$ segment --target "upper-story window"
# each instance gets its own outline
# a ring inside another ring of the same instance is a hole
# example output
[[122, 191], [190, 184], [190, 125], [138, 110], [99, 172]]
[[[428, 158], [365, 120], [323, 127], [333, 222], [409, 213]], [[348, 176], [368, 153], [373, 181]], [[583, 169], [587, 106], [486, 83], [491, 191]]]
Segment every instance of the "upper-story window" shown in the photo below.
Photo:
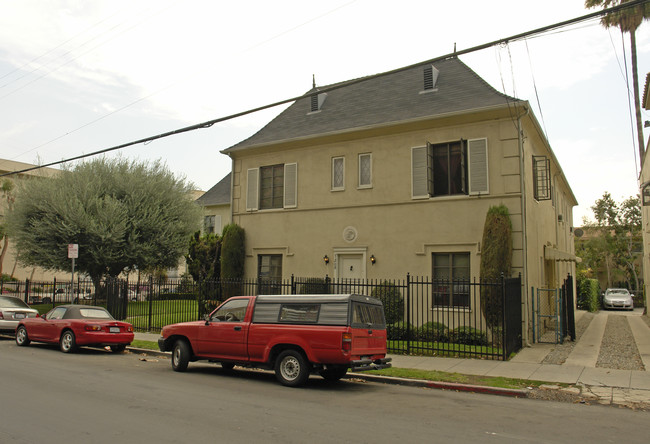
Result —
[[372, 155], [368, 153], [359, 155], [359, 188], [368, 188], [372, 187]]
[[539, 201], [544, 200], [552, 200], [551, 172], [550, 171], [550, 160], [545, 156], [533, 156], [533, 188], [534, 198]]
[[260, 193], [259, 208], [261, 209], [282, 208], [284, 202], [283, 198], [284, 186], [284, 164], [270, 166], [260, 167], [259, 173], [260, 175]]
[[488, 179], [487, 139], [474, 139], [434, 144], [429, 143], [425, 146], [412, 148], [412, 198], [422, 198], [438, 196], [465, 194], [489, 194]]
[[336, 157], [332, 159], [332, 168], [331, 175], [332, 173], [331, 183], [331, 187], [332, 191], [337, 191], [344, 190], [345, 186], [345, 161], [344, 157]]
[[287, 163], [248, 169], [247, 174], [246, 209], [248, 211], [284, 208], [295, 208], [297, 204], [297, 163]]
[[204, 216], [204, 233], [214, 233], [215, 231], [215, 220], [216, 216], [212, 215], [208, 216]]

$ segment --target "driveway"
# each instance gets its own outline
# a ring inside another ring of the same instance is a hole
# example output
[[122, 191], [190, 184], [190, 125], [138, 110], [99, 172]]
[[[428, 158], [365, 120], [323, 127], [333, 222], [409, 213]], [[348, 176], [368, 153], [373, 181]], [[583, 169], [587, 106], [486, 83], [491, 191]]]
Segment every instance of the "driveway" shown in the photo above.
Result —
[[643, 316], [643, 308], [636, 308], [632, 311], [604, 310], [594, 313], [576, 310], [576, 342], [567, 340], [562, 344], [537, 343], [522, 350], [513, 360], [517, 362], [534, 362], [563, 365], [626, 370], [637, 370], [646, 371], [650, 370], [650, 326], [649, 319]]

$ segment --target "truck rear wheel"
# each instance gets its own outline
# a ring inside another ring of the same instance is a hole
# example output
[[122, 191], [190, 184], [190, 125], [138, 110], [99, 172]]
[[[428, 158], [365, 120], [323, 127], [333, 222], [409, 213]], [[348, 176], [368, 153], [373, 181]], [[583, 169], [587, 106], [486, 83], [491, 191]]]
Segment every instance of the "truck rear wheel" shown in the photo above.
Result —
[[307, 360], [301, 352], [290, 349], [280, 353], [276, 360], [275, 367], [275, 373], [277, 380], [285, 386], [296, 387], [303, 385], [308, 379], [310, 371], [309, 365]]
[[177, 340], [174, 345], [172, 352], [172, 367], [174, 371], [181, 372], [185, 371], [187, 369], [190, 357], [190, 350], [188, 344], [183, 340]]
[[319, 373], [326, 381], [334, 382], [340, 380], [347, 372], [347, 367], [343, 366], [330, 366], [326, 369], [320, 370]]

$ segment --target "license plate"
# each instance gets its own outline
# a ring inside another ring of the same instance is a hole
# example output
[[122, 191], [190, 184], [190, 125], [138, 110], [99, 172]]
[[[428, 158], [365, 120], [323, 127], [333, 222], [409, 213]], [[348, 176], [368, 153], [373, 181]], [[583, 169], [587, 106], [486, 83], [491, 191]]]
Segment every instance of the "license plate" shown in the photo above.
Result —
[[120, 328], [118, 327], [109, 327], [109, 332], [112, 333], [118, 333], [120, 332]]
[[27, 316], [23, 313], [16, 313], [14, 316], [15, 319], [23, 319]]

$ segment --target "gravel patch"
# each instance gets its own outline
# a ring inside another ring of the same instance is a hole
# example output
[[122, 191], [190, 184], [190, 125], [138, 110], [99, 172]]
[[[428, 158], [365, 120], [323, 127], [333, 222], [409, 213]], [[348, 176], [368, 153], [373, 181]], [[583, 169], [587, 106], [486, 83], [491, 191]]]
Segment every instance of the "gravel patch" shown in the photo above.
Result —
[[630, 327], [626, 316], [616, 315], [610, 315], [607, 322], [597, 362], [595, 367], [625, 370], [645, 370], [644, 366], [637, 347]]
[[594, 316], [594, 313], [586, 312], [576, 324], [576, 340], [575, 342], [568, 340], [561, 344], [557, 344], [554, 348], [545, 358], [542, 362], [546, 364], [556, 364], [560, 365], [564, 363], [573, 349], [576, 343], [580, 338], [591, 322]]

